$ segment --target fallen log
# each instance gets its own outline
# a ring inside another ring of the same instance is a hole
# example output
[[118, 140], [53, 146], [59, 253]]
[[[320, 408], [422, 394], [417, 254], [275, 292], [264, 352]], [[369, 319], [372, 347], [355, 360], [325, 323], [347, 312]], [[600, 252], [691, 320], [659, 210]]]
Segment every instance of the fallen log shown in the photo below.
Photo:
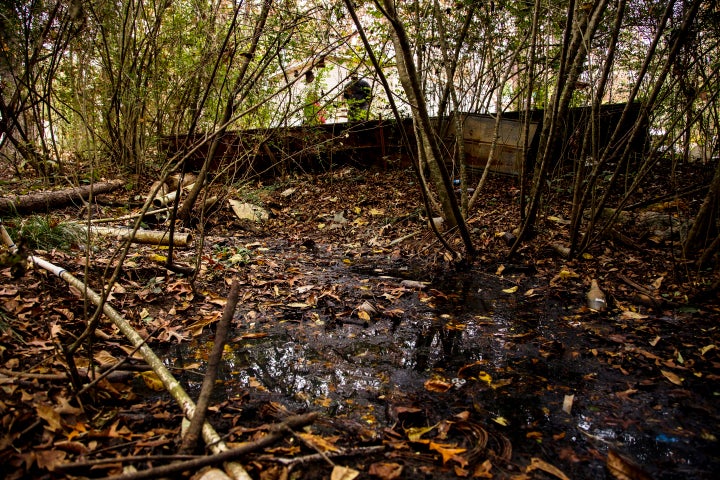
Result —
[[[98, 235], [110, 236], [114, 236], [121, 240], [125, 240], [131, 237], [133, 242], [138, 243], [157, 245], [169, 245], [169, 233], [165, 231], [143, 230], [137, 230], [133, 236], [133, 229], [125, 228], [119, 228], [91, 226], [91, 233]], [[175, 233], [174, 238], [174, 246], [181, 247], [185, 247], [189, 245], [193, 236], [189, 233]]]
[[112, 180], [114, 181], [104, 182], [62, 190], [41, 192], [31, 194], [0, 198], [0, 214], [15, 214], [39, 212], [44, 212], [54, 208], [58, 208], [66, 205], [74, 201], [83, 200], [89, 198], [91, 191], [94, 195], [111, 192], [123, 186], [125, 182], [122, 180]]

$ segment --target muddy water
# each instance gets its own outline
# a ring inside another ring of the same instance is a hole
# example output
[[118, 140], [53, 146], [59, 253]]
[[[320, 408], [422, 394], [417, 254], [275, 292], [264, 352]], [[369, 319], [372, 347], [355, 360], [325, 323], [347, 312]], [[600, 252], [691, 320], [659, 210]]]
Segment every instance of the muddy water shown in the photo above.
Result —
[[[630, 331], [617, 323], [611, 312], [604, 316], [582, 310], [582, 296], [546, 297], [541, 286], [524, 277], [516, 292], [510, 291], [515, 282], [482, 272], [432, 279], [427, 272], [337, 264], [323, 270], [317, 279], [317, 285], [336, 285], [336, 296], [321, 298], [314, 307], [296, 308], [260, 301], [238, 308], [233, 338], [225, 354], [219, 399], [243, 398], [241, 408], [251, 413], [262, 402], [275, 401], [294, 411], [315, 410], [354, 426], [347, 442], [379, 442], [388, 427], [403, 435], [404, 429], [455, 420], [466, 411], [470, 422], [487, 433], [491, 441], [471, 459], [476, 463], [492, 457], [496, 478], [507, 478], [524, 470], [534, 456], [556, 467], [571, 478], [613, 478], [606, 466], [609, 451], [623, 455], [622, 465], [642, 479], [641, 470], [655, 478], [714, 478], [720, 466], [715, 435], [718, 426], [717, 389], [691, 377], [681, 387], [670, 384], [658, 374], [658, 367], [641, 355], [628, 353], [628, 343], [620, 343], [618, 336], [649, 351], [648, 340], [658, 335], [672, 342], [674, 324], [649, 318], [647, 331]], [[427, 289], [410, 291], [389, 302], [382, 296], [406, 278], [429, 282]], [[367, 299], [384, 308], [368, 322], [358, 317], [355, 306]], [[210, 342], [204, 339], [184, 347], [183, 356], [204, 358]], [[391, 316], [381, 314], [394, 309]]]

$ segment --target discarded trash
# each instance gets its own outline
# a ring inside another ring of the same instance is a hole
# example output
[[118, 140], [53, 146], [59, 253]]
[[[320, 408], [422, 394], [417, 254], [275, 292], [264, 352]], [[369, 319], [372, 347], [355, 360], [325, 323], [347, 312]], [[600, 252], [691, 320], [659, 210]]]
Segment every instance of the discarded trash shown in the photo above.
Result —
[[591, 282], [591, 286], [587, 294], [587, 302], [588, 308], [593, 309], [591, 310], [601, 311], [605, 310], [607, 306], [606, 299], [604, 292], [600, 289], [598, 284], [596, 280], [592, 278]]

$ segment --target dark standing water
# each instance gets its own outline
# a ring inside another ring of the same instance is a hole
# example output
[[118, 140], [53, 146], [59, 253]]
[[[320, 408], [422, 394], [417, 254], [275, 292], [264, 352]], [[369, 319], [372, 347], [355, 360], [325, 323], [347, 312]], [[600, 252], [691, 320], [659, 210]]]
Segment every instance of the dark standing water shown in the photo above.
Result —
[[[700, 321], [695, 313], [674, 314], [670, 317], [623, 320], [617, 311], [601, 315], [584, 309], [582, 296], [576, 293], [560, 298], [547, 297], [542, 287], [520, 275], [516, 279], [477, 272], [452, 278], [430, 278], [425, 274], [400, 268], [378, 268], [364, 265], [328, 264], [280, 288], [247, 284], [247, 288], [259, 293], [243, 302], [236, 313], [236, 327], [225, 356], [220, 399], [240, 398], [249, 420], [262, 402], [275, 401], [294, 411], [320, 410], [337, 427], [342, 424], [349, 443], [380, 442], [392, 428], [405, 441], [408, 429], [446, 423], [454, 425], [457, 443], [467, 449], [470, 472], [487, 458], [492, 459], [494, 478], [508, 478], [525, 470], [535, 457], [558, 468], [570, 478], [614, 478], [605, 466], [609, 452], [617, 452], [629, 461], [619, 461], [628, 478], [644, 478], [642, 471], [657, 479], [715, 478], [720, 467], [718, 443], [718, 350], [712, 363], [698, 352], [698, 334], [683, 338], [678, 329], [687, 321]], [[205, 339], [186, 346], [185, 356], [206, 358], [210, 343]], [[671, 384], [661, 371], [678, 371], [678, 351], [685, 361], [681, 385]], [[379, 311], [367, 321], [358, 316], [358, 306], [366, 300]], [[313, 300], [305, 303], [283, 300], [283, 288]], [[431, 281], [424, 289], [403, 286], [402, 279]], [[409, 454], [400, 463], [423, 462]], [[534, 478], [558, 478], [535, 470]], [[439, 461], [427, 458], [428, 465], [440, 465]], [[716, 375], [705, 378], [709, 367]], [[630, 460], [640, 467], [634, 471]]]

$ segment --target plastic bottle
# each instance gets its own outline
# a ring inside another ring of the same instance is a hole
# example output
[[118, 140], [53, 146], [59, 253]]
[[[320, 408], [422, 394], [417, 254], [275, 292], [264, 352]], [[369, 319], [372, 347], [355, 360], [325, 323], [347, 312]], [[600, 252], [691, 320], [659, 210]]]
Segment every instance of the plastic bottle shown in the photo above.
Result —
[[590, 288], [587, 293], [587, 305], [590, 309], [598, 311], [604, 311], [607, 307], [606, 297], [603, 291], [599, 287], [598, 283], [595, 279], [591, 279], [591, 284]]

